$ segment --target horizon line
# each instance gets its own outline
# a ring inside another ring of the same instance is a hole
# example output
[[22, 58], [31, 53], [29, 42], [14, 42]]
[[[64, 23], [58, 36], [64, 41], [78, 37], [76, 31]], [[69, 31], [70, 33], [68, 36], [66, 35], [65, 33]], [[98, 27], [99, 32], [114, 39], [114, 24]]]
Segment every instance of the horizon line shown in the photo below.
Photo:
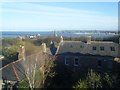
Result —
[[91, 29], [80, 29], [82, 30], [76, 29], [77, 30], [73, 29], [64, 29], [60, 30], [20, 30], [22, 31], [18, 30], [0, 30], [0, 32], [51, 32], [56, 31], [54, 32], [61, 31], [72, 31], [70, 32], [79, 31], [120, 31], [118, 30], [107, 30], [95, 29], [89, 30]]

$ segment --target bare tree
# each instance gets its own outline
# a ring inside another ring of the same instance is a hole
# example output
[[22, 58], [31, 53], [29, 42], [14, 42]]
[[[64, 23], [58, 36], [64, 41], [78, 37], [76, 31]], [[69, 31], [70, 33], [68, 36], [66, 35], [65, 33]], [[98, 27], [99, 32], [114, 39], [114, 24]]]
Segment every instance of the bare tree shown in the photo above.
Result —
[[29, 56], [26, 57], [26, 60], [24, 60], [24, 63], [23, 63], [25, 71], [26, 81], [28, 82], [29, 86], [31, 89], [32, 90], [35, 88], [40, 88], [41, 84], [42, 86], [43, 78], [43, 74], [41, 68], [44, 64], [44, 55], [41, 53], [37, 54], [36, 54]]
[[44, 83], [47, 77], [51, 72], [51, 68], [55, 67], [54, 66], [54, 62], [55, 58], [52, 56], [46, 55], [45, 64], [44, 62], [44, 67], [43, 72], [44, 70], [43, 81], [43, 86], [44, 84]]
[[[36, 51], [34, 47], [34, 50], [33, 54], [31, 50], [30, 50], [32, 54], [28, 55], [23, 55], [24, 59], [23, 57], [24, 60], [22, 62], [24, 69], [24, 74], [26, 78], [25, 81], [29, 84], [29, 88], [32, 90], [35, 88], [40, 88], [44, 86], [44, 84], [45, 80], [48, 75], [53, 62], [53, 56], [51, 56], [48, 54], [47, 54], [46, 50], [46, 46], [44, 43], [40, 48], [39, 46], [39, 50], [37, 49]], [[23, 53], [21, 54], [26, 54], [28, 51], [29, 48], [26, 46], [23, 51], [25, 52]], [[27, 52], [26, 51], [27, 49]]]

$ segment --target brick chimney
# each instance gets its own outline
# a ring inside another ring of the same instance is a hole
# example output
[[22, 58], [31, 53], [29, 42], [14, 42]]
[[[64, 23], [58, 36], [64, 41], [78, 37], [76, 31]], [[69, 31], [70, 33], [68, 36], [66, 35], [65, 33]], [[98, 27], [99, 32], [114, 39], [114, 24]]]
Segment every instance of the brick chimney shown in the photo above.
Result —
[[88, 36], [87, 39], [87, 44], [91, 44], [91, 36]]

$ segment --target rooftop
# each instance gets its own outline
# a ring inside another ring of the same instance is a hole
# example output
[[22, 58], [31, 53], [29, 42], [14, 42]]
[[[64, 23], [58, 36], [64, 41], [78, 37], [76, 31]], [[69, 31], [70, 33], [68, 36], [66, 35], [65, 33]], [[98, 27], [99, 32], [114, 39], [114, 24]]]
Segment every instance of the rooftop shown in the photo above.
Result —
[[[115, 43], [116, 42], [104, 41], [90, 41], [89, 45], [87, 42], [77, 41], [63, 41], [63, 43], [62, 41], [57, 49], [56, 55], [64, 53], [69, 53], [67, 52], [76, 53], [86, 54], [101, 55], [106, 55], [104, 56], [109, 55], [107, 56], [111, 55], [110, 56], [112, 55], [115, 56], [112, 54], [113, 52], [110, 53], [109, 51], [112, 50], [109, 48], [114, 46], [115, 48], [116, 46], [116, 51], [119, 44]], [[100, 50], [100, 46], [104, 46], [105, 48], [104, 52], [105, 51], [104, 53]], [[93, 47], [94, 46], [98, 46], [99, 48], [93, 52], [92, 46]], [[116, 53], [114, 51], [114, 54], [118, 54]]]

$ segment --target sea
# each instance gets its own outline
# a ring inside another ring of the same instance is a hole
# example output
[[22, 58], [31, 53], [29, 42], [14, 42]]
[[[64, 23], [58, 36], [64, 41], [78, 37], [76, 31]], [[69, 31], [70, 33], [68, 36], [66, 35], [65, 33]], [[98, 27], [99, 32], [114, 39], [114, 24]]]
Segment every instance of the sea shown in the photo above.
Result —
[[102, 37], [110, 37], [116, 34], [112, 33], [85, 33], [71, 32], [60, 31], [56, 32], [52, 31], [3, 31], [1, 32], [0, 33], [0, 37], [7, 38], [16, 38], [18, 36], [33, 35], [38, 35], [38, 34], [42, 36], [47, 35], [51, 35], [58, 34], [56, 35], [61, 36], [62, 35], [64, 37], [85, 37], [89, 36], [97, 38]]

